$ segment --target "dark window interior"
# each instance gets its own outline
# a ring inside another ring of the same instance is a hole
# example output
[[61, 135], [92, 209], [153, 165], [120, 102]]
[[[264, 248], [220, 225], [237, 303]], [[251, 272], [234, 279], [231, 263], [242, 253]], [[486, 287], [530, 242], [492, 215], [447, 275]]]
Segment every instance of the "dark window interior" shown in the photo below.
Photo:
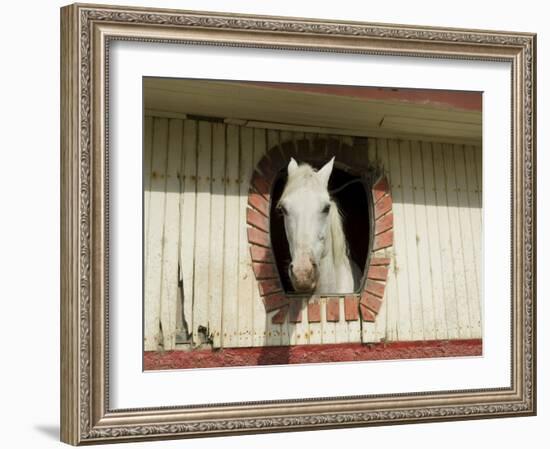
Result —
[[[344, 232], [346, 236], [351, 256], [363, 274], [368, 255], [371, 229], [369, 215], [369, 203], [365, 186], [361, 181], [349, 185], [342, 190], [332, 195], [339, 207], [343, 217]], [[290, 255], [284, 227], [284, 219], [275, 207], [282, 194], [287, 178], [286, 168], [278, 174], [274, 183], [271, 197], [270, 224], [270, 230], [272, 249], [285, 292], [290, 293], [294, 291], [288, 275], [288, 265], [290, 261]], [[360, 177], [335, 166], [329, 182], [329, 191], [335, 190], [347, 183]], [[320, 165], [312, 163], [313, 167], [319, 169]]]

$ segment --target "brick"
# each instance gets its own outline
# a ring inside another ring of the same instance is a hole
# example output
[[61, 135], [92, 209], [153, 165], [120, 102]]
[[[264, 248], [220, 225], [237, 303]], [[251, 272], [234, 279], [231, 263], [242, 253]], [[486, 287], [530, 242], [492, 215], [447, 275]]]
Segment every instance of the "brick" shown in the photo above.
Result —
[[348, 321], [354, 321], [358, 320], [359, 316], [359, 302], [358, 298], [354, 295], [349, 295], [344, 298], [344, 302], [345, 320]]
[[377, 235], [389, 229], [393, 228], [393, 214], [394, 213], [390, 212], [385, 215], [377, 219], [375, 223], [375, 235]]
[[326, 320], [329, 322], [338, 322], [339, 320], [339, 298], [327, 298], [326, 303]]
[[289, 321], [294, 323], [298, 323], [302, 321], [302, 309], [303, 301], [300, 299], [292, 299], [290, 300], [289, 309]]
[[380, 283], [371, 281], [367, 281], [365, 288], [365, 291], [377, 296], [381, 298], [384, 296], [385, 285]]
[[269, 215], [269, 204], [266, 198], [254, 191], [249, 192], [248, 203], [251, 207], [257, 210], [265, 216], [268, 217]]
[[375, 219], [377, 219], [381, 216], [390, 211], [391, 211], [392, 207], [392, 200], [391, 196], [387, 195], [383, 197], [375, 204]]
[[278, 311], [272, 318], [272, 323], [275, 324], [283, 324], [284, 322], [289, 309], [289, 305], [286, 305], [278, 310]]
[[308, 322], [313, 323], [317, 323], [321, 321], [321, 317], [320, 304], [318, 299], [314, 299], [309, 301], [308, 304]]
[[373, 250], [375, 251], [389, 247], [393, 245], [393, 229], [390, 229], [376, 236], [375, 237]]
[[274, 178], [276, 173], [272, 166], [271, 160], [266, 156], [264, 156], [260, 161], [257, 166], [263, 175], [265, 179], [268, 183], [272, 182]]
[[368, 270], [367, 277], [368, 279], [386, 281], [387, 276], [388, 272], [388, 267], [384, 266], [370, 266]]
[[263, 300], [266, 312], [269, 312], [280, 308], [284, 306], [289, 304], [290, 300], [287, 296], [281, 293], [275, 293], [275, 294], [263, 297]]
[[251, 183], [254, 188], [259, 193], [264, 197], [269, 200], [271, 189], [271, 184], [267, 181], [265, 177], [256, 170], [252, 176]]
[[270, 279], [268, 280], [263, 280], [258, 282], [258, 284], [261, 296], [265, 296], [282, 291], [281, 285], [279, 279]]
[[384, 176], [377, 181], [373, 187], [372, 190], [374, 198], [374, 201], [377, 202], [385, 195], [390, 193], [390, 189], [389, 184], [386, 177]]
[[260, 229], [266, 232], [270, 231], [269, 230], [269, 220], [263, 215], [256, 210], [249, 207], [247, 210], [247, 223]]
[[270, 249], [256, 245], [251, 245], [250, 248], [251, 257], [253, 261], [268, 263], [273, 261], [271, 249]]
[[367, 292], [364, 292], [361, 297], [361, 298], [360, 302], [361, 306], [366, 307], [370, 310], [375, 313], [378, 313], [380, 309], [382, 303], [380, 299], [373, 295]]
[[261, 263], [253, 262], [253, 269], [256, 279], [273, 279], [278, 278], [278, 272], [274, 264], [270, 263]]
[[248, 234], [248, 239], [251, 244], [257, 244], [266, 247], [270, 247], [269, 235], [265, 232], [256, 228], [249, 227], [247, 230]]
[[373, 266], [384, 265], [388, 265], [391, 263], [391, 259], [389, 258], [379, 258], [375, 257], [370, 260], [370, 265]]
[[360, 308], [362, 320], [366, 322], [374, 322], [376, 317], [376, 315], [367, 308], [362, 305], [361, 304]]

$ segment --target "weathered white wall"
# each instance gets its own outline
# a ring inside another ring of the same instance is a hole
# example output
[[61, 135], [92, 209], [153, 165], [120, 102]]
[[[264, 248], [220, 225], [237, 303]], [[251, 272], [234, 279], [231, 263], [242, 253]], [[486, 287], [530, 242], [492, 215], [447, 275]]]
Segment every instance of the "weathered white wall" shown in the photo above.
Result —
[[383, 309], [377, 319], [386, 323], [385, 334], [378, 336], [387, 340], [427, 340], [481, 338], [481, 236], [482, 229], [481, 148], [471, 146], [378, 139], [370, 139], [370, 157], [381, 161], [391, 184], [394, 220], [394, 246], [386, 252], [392, 259]]
[[[345, 322], [342, 297], [340, 301], [340, 323], [326, 322], [322, 306], [321, 323], [308, 323], [306, 309], [301, 323], [271, 324], [272, 312], [266, 315], [251, 267], [247, 236], [246, 213], [250, 177], [253, 169], [267, 149], [281, 141], [305, 138], [303, 133], [269, 131], [202, 121], [147, 117], [145, 127], [144, 199], [145, 349], [154, 350], [161, 341], [165, 349], [174, 348], [176, 330], [183, 314], [196, 343], [201, 340], [201, 326], [207, 329], [215, 347], [237, 347], [298, 344], [477, 338], [481, 336], [481, 149], [469, 146], [370, 138], [367, 157], [382, 164], [391, 184], [394, 218], [394, 247], [382, 252], [393, 259], [383, 305], [375, 323]], [[183, 284], [183, 306], [178, 308], [178, 280]]]

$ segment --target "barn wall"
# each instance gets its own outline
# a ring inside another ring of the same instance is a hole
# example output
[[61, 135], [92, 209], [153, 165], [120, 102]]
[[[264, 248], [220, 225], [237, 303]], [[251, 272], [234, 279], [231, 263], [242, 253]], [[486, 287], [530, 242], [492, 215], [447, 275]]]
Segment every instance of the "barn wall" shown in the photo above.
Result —
[[161, 343], [166, 350], [176, 348], [176, 333], [188, 328], [196, 344], [209, 337], [214, 347], [241, 347], [320, 343], [334, 343], [475, 338], [481, 336], [480, 313], [481, 150], [475, 147], [377, 139], [370, 139], [368, 157], [383, 166], [390, 182], [393, 198], [395, 239], [393, 248], [380, 252], [392, 260], [385, 301], [375, 323], [345, 322], [343, 298], [339, 298], [340, 322], [326, 322], [325, 308], [321, 307], [321, 323], [308, 323], [306, 309], [301, 323], [272, 324], [271, 319], [274, 312], [266, 314], [251, 267], [246, 228], [247, 197], [252, 170], [267, 149], [281, 141], [316, 137], [296, 132], [284, 132], [202, 121], [146, 117], [144, 155], [144, 266], [145, 350], [156, 350]]
[[372, 324], [365, 327], [368, 334], [373, 326], [378, 337], [391, 341], [481, 338], [481, 275], [482, 191], [481, 148], [473, 146], [377, 139], [370, 139], [369, 157], [382, 163], [389, 179], [393, 200], [394, 226], [394, 246], [383, 253], [392, 259], [383, 310], [376, 320], [385, 321], [385, 332], [382, 336]]

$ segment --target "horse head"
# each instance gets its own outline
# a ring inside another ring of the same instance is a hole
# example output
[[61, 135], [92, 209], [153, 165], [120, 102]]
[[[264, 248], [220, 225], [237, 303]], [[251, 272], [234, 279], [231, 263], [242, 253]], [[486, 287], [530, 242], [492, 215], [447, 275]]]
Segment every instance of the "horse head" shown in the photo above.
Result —
[[[282, 195], [277, 206], [284, 218], [285, 231], [289, 245], [291, 260], [288, 268], [289, 276], [294, 288], [298, 292], [314, 292], [319, 282], [319, 270], [321, 259], [327, 255], [330, 250], [330, 238], [331, 208], [337, 209], [328, 192], [328, 184], [334, 162], [334, 157], [317, 171], [307, 164], [298, 165], [292, 157], [288, 167], [288, 178]], [[332, 213], [338, 213], [333, 209]]]

